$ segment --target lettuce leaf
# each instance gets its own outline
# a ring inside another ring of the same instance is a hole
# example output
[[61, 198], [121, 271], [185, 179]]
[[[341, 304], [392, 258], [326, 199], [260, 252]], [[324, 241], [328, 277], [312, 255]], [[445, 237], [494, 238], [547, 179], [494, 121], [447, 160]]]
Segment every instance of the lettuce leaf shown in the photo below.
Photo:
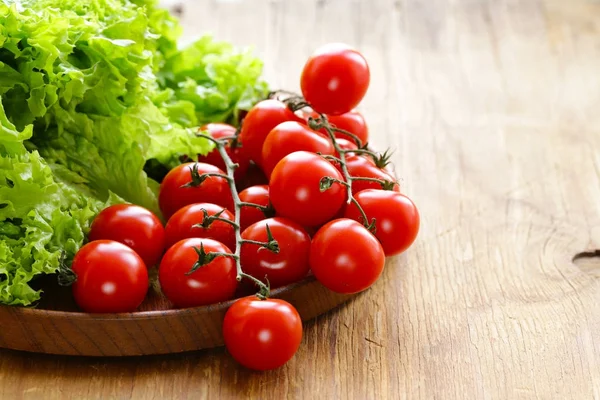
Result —
[[159, 214], [156, 194], [160, 183], [148, 177], [146, 170], [167, 170], [177, 164], [183, 155], [203, 154], [213, 149], [210, 142], [196, 135], [198, 125], [207, 122], [236, 122], [240, 110], [249, 108], [266, 94], [268, 86], [260, 79], [262, 63], [247, 50], [240, 50], [227, 43], [218, 42], [207, 36], [185, 49], [179, 49], [177, 43], [181, 30], [176, 20], [152, 0], [0, 0], [0, 303], [29, 305], [40, 297], [28, 284], [38, 274], [55, 273], [61, 256], [72, 257], [83, 243], [91, 220], [101, 207], [117, 200], [139, 204]]

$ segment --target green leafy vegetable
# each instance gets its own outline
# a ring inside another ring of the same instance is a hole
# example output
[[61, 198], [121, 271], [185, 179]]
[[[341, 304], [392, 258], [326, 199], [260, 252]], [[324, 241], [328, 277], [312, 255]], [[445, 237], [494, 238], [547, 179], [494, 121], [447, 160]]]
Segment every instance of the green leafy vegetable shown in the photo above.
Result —
[[29, 305], [40, 297], [28, 284], [35, 275], [56, 272], [61, 254], [71, 258], [85, 240], [90, 221], [102, 206], [117, 198], [144, 206], [158, 213], [157, 198], [158, 183], [147, 176], [145, 170], [165, 170], [177, 164], [181, 156], [208, 152], [213, 145], [195, 134], [199, 123], [222, 121], [235, 123], [240, 109], [247, 109], [266, 94], [267, 86], [260, 78], [262, 63], [249, 52], [205, 37], [186, 49], [178, 50], [177, 43], [181, 30], [176, 20], [150, 0], [0, 0], [0, 303]]

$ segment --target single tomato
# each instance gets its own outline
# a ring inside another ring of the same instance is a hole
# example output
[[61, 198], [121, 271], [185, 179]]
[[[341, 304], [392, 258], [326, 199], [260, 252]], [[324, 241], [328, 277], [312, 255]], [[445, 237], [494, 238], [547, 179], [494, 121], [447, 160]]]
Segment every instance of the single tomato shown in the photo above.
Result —
[[210, 218], [219, 213], [219, 218], [234, 222], [234, 215], [229, 211], [220, 206], [210, 203], [196, 203], [184, 207], [177, 211], [169, 220], [165, 228], [167, 248], [184, 239], [191, 238], [208, 238], [213, 239], [222, 243], [231, 249], [235, 249], [235, 231], [232, 224], [218, 220], [214, 220], [208, 224], [205, 223], [205, 214]]
[[[345, 186], [339, 183], [343, 178], [339, 171], [329, 162], [316, 154], [304, 151], [298, 151], [288, 155], [279, 162], [273, 171], [270, 182], [270, 193], [271, 201], [278, 215], [292, 220], [305, 226], [318, 226], [330, 220], [342, 207], [347, 195]], [[326, 190], [321, 190], [322, 179], [327, 177], [333, 178], [338, 181], [332, 183], [330, 188]]]
[[75, 301], [79, 308], [88, 313], [114, 313], [133, 312], [138, 308], [145, 298], [149, 285], [148, 271], [146, 265], [140, 256], [128, 246], [112, 240], [96, 240], [85, 245], [78, 251], [73, 260], [71, 268], [77, 278], [71, 287]]
[[328, 222], [315, 234], [312, 240], [310, 256], [310, 267], [317, 280], [333, 292], [348, 294], [360, 292], [371, 286], [379, 277], [384, 269], [385, 261], [385, 253], [379, 241], [361, 224], [351, 219], [342, 218]]
[[262, 168], [268, 178], [277, 164], [282, 158], [291, 153], [302, 150], [314, 153], [320, 153], [324, 155], [334, 155], [334, 148], [328, 137], [312, 130], [305, 125], [295, 121], [287, 121], [276, 126], [268, 135], [264, 143], [262, 151]]
[[274, 239], [278, 242], [279, 252], [275, 253], [257, 244], [249, 243], [243, 243], [241, 250], [241, 261], [244, 272], [262, 281], [268, 280], [272, 289], [299, 281], [306, 276], [309, 270], [309, 264], [308, 260], [311, 241], [310, 237], [301, 225], [284, 218], [270, 218], [258, 222], [245, 229], [242, 234], [242, 239], [260, 242], [268, 242], [267, 225], [270, 230]]
[[261, 220], [265, 219], [274, 215], [274, 211], [270, 203], [269, 190], [269, 185], [255, 185], [257, 186], [252, 186], [245, 189], [239, 193], [240, 200], [244, 203], [251, 203], [264, 208], [262, 209], [251, 206], [242, 206], [240, 212], [240, 226], [242, 231], [246, 229], [249, 226]]
[[264, 100], [256, 104], [248, 113], [244, 119], [239, 137], [244, 153], [253, 161], [259, 165], [262, 165], [262, 150], [264, 141], [271, 130], [281, 123], [287, 121], [296, 121], [300, 120], [283, 102], [276, 100], [268, 99], [270, 100]]
[[161, 184], [159, 195], [159, 205], [164, 217], [168, 220], [175, 212], [187, 205], [197, 203], [213, 203], [228, 209], [233, 212], [234, 210], [233, 200], [227, 179], [223, 177], [211, 176], [200, 182], [198, 180], [201, 175], [208, 173], [225, 175], [224, 171], [212, 165], [204, 163], [186, 163], [178, 166], [171, 170], [166, 176]]
[[317, 49], [305, 64], [301, 78], [301, 88], [303, 96], [316, 112], [331, 115], [339, 115], [349, 112], [357, 106], [366, 94], [370, 81], [370, 72], [367, 62], [361, 53], [347, 45], [339, 43], [330, 43]]
[[261, 300], [254, 296], [238, 299], [226, 312], [223, 324], [223, 337], [227, 349], [234, 359], [242, 365], [250, 369], [261, 371], [269, 370], [281, 367], [293, 357], [299, 348], [302, 338], [302, 321], [296, 309], [286, 301], [278, 299], [271, 299]]
[[142, 207], [130, 204], [117, 204], [106, 208], [99, 213], [93, 220], [89, 234], [89, 240], [94, 241], [103, 239], [116, 241], [126, 245], [133, 249], [143, 260], [146, 266], [150, 268], [158, 263], [165, 249], [165, 232], [162, 224], [158, 217], [148, 210]]
[[[420, 218], [418, 210], [414, 203], [406, 195], [391, 191], [369, 189], [359, 192], [354, 196], [363, 209], [370, 223], [374, 217], [376, 221], [375, 235], [380, 242], [387, 256], [392, 256], [400, 253], [409, 248], [416, 238], [420, 227]], [[345, 217], [363, 223], [361, 212], [353, 202], [346, 208]]]
[[[223, 244], [212, 239], [190, 238], [179, 241], [166, 252], [159, 267], [159, 280], [163, 294], [178, 308], [196, 307], [225, 301], [232, 299], [237, 286], [235, 261], [231, 257], [218, 256], [204, 266], [197, 266], [200, 258], [198, 253], [203, 248], [206, 253], [231, 253], [230, 249]], [[195, 266], [199, 267], [193, 273], [189, 273]]]

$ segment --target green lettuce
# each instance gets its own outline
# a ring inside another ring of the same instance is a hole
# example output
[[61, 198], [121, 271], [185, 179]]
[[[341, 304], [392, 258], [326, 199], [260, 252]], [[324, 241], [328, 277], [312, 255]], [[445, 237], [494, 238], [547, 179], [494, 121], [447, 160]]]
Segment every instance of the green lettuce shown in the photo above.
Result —
[[248, 109], [266, 94], [266, 84], [260, 79], [262, 63], [247, 50], [240, 50], [206, 36], [186, 49], [178, 49], [177, 42], [181, 30], [176, 20], [152, 0], [0, 0], [0, 303], [28, 305], [36, 301], [40, 294], [29, 287], [29, 282], [37, 275], [57, 272], [61, 257], [71, 258], [84, 242], [90, 222], [99, 209], [116, 199], [141, 205], [159, 214], [157, 194], [160, 176], [149, 171], [165, 171], [177, 164], [183, 155], [204, 154], [212, 148], [211, 142], [196, 135], [199, 123], [226, 121], [235, 124], [240, 110]]

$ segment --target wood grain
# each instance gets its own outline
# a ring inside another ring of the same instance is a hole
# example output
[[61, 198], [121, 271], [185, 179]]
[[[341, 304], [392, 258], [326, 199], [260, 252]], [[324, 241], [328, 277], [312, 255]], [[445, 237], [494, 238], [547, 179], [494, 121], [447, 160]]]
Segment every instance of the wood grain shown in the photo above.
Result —
[[[158, 283], [154, 281], [144, 302], [136, 313], [110, 314], [88, 314], [79, 312], [69, 289], [58, 285], [54, 276], [37, 283], [44, 291], [44, 298], [36, 308], [31, 308], [0, 306], [0, 319], [4, 327], [0, 331], [0, 348], [59, 355], [106, 357], [172, 354], [223, 346], [222, 324], [227, 310], [235, 300], [194, 308], [176, 309], [161, 292]], [[332, 292], [320, 284], [312, 275], [299, 282], [271, 291], [271, 297], [284, 299], [294, 305], [303, 321], [308, 321], [338, 306], [353, 297]], [[239, 293], [240, 297], [251, 293], [247, 293]]]
[[419, 205], [423, 219], [421, 235], [412, 250], [388, 263], [384, 277], [371, 290], [340, 309], [307, 324], [301, 349], [293, 360], [281, 370], [259, 374], [240, 369], [221, 349], [176, 356], [101, 360], [27, 355], [8, 351], [0, 352], [0, 398], [258, 398], [334, 398], [587, 399], [600, 397], [600, 300], [599, 263], [572, 263], [575, 254], [600, 248], [600, 2], [580, 0], [429, 0], [296, 0], [197, 0], [183, 5], [184, 22], [190, 35], [206, 30], [241, 45], [253, 45], [266, 62], [265, 72], [274, 86], [296, 89], [304, 60], [318, 44], [343, 40], [363, 50], [372, 67], [372, 86], [361, 108], [368, 118], [375, 147], [396, 147], [394, 160], [406, 193]]

